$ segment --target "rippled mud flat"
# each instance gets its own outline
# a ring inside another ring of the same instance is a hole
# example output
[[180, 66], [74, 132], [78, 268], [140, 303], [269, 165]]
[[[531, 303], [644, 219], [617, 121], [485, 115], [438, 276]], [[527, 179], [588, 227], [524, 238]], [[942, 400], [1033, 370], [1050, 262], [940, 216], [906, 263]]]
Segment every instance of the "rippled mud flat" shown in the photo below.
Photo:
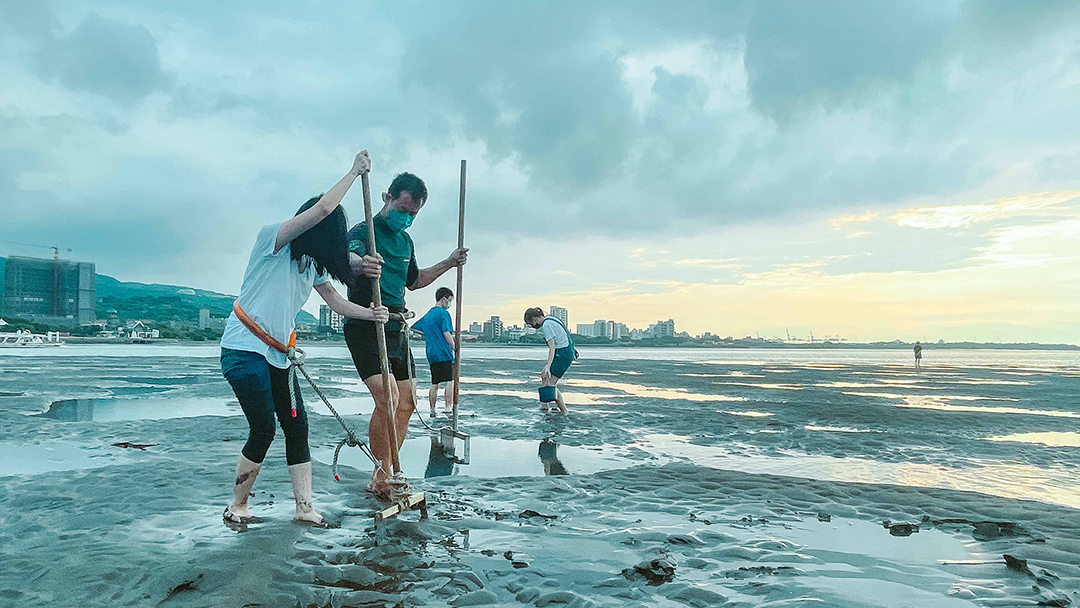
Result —
[[[376, 529], [370, 516], [377, 504], [362, 492], [370, 467], [355, 450], [343, 452], [343, 483], [333, 483], [328, 465], [341, 430], [306, 390], [312, 420], [316, 504], [336, 527], [316, 530], [291, 524], [292, 499], [279, 436], [255, 487], [253, 507], [265, 521], [238, 533], [219, 522], [246, 425], [210, 348], [118, 348], [98, 356], [65, 348], [63, 354], [0, 359], [0, 605], [27, 606], [294, 606], [526, 605], [539, 606], [1069, 606], [1080, 602], [1080, 446], [1080, 362], [1069, 353], [949, 353], [944, 361], [929, 350], [922, 374], [913, 374], [904, 351], [800, 353], [587, 349], [569, 375], [570, 417], [539, 413], [535, 396], [540, 349], [467, 349], [461, 426], [474, 436], [471, 465], [449, 462], [416, 419], [401, 456], [406, 474], [431, 496], [431, 518], [421, 522], [415, 512]], [[364, 429], [372, 404], [341, 348], [310, 350], [310, 371], [355, 428]]]

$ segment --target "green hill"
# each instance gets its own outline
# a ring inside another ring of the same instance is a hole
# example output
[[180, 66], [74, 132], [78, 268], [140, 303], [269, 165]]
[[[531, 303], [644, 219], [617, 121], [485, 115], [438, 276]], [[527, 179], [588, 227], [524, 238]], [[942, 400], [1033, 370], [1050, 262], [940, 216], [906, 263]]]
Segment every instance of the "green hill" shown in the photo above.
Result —
[[[175, 285], [124, 282], [107, 275], [96, 274], [96, 285], [97, 304], [96, 311], [98, 319], [106, 319], [108, 309], [115, 309], [121, 319], [135, 319], [150, 320], [160, 323], [175, 321], [197, 323], [200, 308], [210, 310], [211, 317], [222, 318], [229, 316], [235, 295]], [[318, 320], [312, 315], [301, 309], [296, 318], [297, 322], [315, 324]], [[4, 258], [0, 257], [0, 286], [3, 286]]]

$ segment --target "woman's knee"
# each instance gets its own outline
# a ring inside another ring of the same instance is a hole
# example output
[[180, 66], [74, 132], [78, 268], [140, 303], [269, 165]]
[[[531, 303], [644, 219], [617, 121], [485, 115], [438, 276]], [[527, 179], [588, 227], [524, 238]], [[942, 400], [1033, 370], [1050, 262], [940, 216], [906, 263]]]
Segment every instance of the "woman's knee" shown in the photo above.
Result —
[[257, 463], [262, 462], [274, 439], [274, 430], [272, 426], [268, 432], [266, 429], [253, 426], [250, 430], [248, 439], [242, 451], [245, 458]]

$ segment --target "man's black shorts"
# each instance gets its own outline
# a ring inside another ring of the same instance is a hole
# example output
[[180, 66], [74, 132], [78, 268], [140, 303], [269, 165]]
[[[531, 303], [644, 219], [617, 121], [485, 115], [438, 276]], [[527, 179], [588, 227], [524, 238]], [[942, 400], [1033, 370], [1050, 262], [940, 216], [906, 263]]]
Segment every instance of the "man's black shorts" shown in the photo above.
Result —
[[454, 380], [454, 365], [452, 361], [430, 362], [431, 380], [432, 385], [437, 385]]
[[[371, 322], [345, 323], [344, 330], [345, 339], [355, 366], [362, 380], [381, 374], [381, 366], [375, 330], [375, 323]], [[415, 365], [405, 331], [386, 331], [387, 353], [392, 373], [397, 382], [415, 377]]]

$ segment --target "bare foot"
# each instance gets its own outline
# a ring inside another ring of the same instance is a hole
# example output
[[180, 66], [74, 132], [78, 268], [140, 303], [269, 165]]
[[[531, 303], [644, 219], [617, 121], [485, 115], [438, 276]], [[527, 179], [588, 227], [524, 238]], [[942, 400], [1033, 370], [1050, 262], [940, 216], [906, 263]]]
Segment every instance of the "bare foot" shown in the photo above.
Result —
[[302, 523], [320, 524], [324, 521], [321, 515], [313, 509], [312, 505], [305, 503], [301, 504], [297, 504], [294, 517], [294, 521]]
[[230, 515], [239, 518], [249, 518], [254, 516], [249, 506], [246, 503], [241, 505], [230, 505], [226, 510]]
[[390, 493], [389, 486], [384, 482], [378, 483], [373, 479], [367, 486], [366, 491], [370, 493], [380, 500], [385, 501], [389, 500]]
[[248, 507], [245, 505], [240, 506], [230, 505], [223, 511], [223, 520], [226, 525], [231, 526], [243, 526], [254, 523], [261, 523], [261, 519], [253, 515]]

